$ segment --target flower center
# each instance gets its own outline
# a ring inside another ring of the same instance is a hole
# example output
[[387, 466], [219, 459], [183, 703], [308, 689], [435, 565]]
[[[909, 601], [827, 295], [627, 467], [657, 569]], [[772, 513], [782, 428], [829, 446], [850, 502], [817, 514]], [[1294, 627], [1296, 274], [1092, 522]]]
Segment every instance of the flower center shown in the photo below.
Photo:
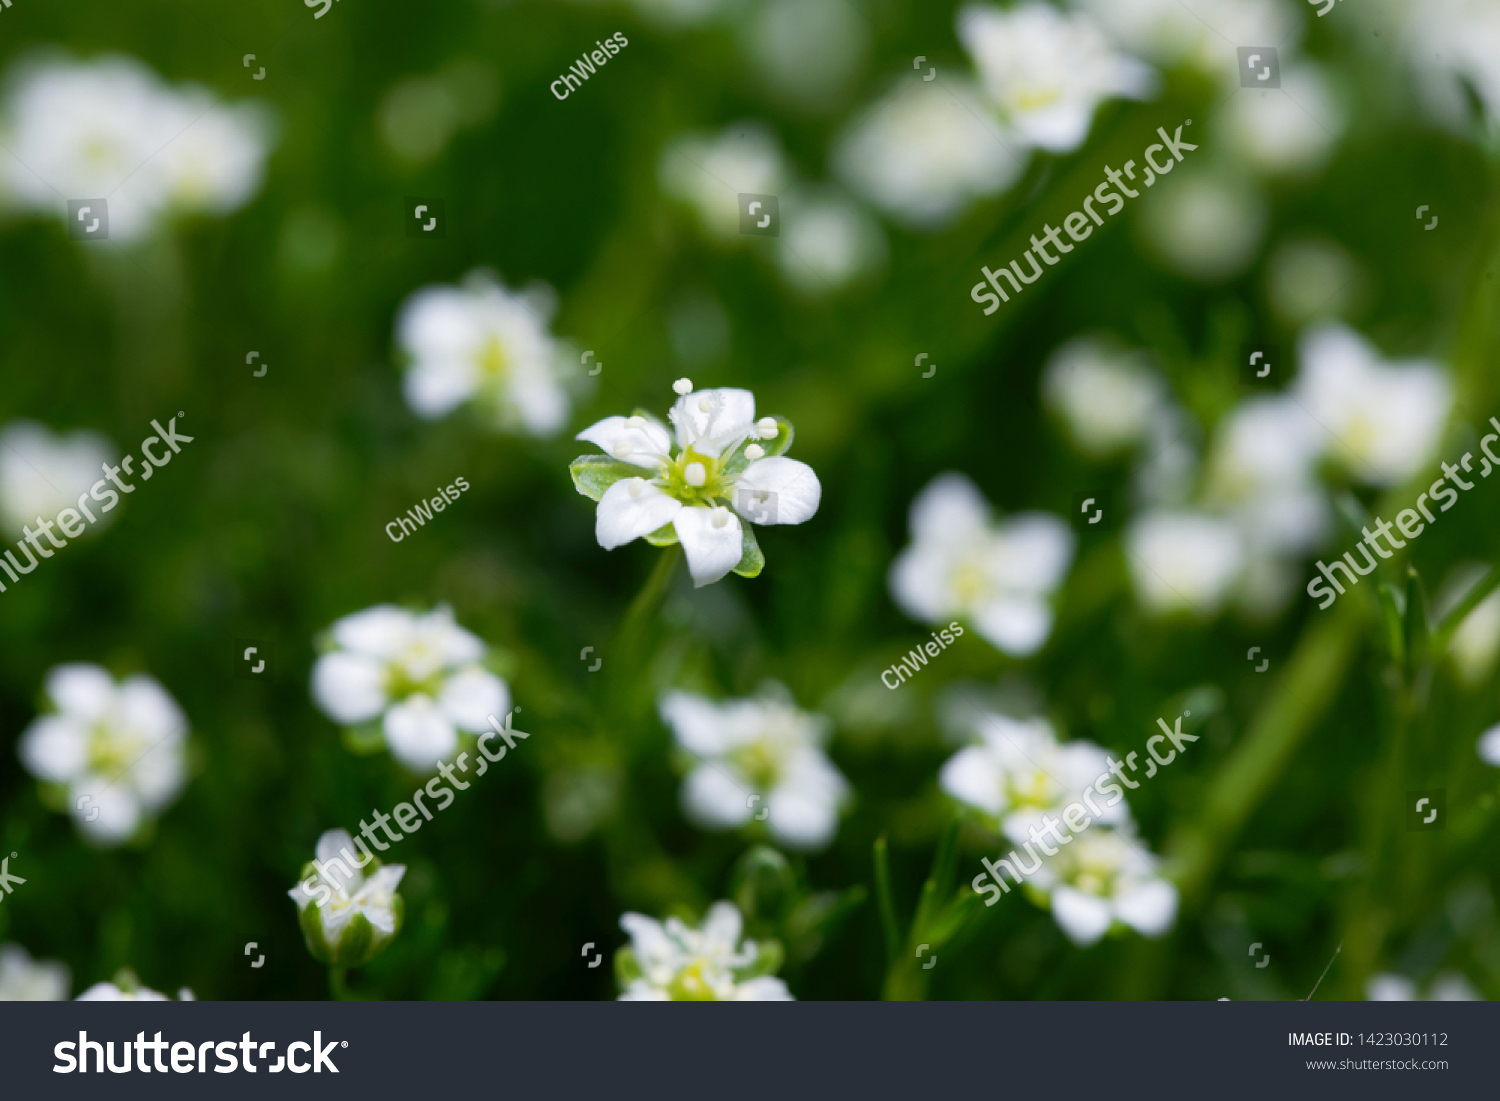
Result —
[[505, 348], [498, 337], [492, 336], [486, 340], [477, 358], [481, 374], [492, 379], [498, 379], [504, 376], [508, 368], [508, 358]]
[[717, 1001], [717, 995], [704, 973], [705, 965], [703, 960], [695, 960], [675, 975], [669, 988], [669, 993], [674, 1001]]
[[674, 459], [665, 462], [655, 483], [668, 494], [689, 506], [714, 507], [718, 502], [730, 499], [733, 491], [733, 481], [724, 475], [721, 460], [699, 453], [690, 446]]

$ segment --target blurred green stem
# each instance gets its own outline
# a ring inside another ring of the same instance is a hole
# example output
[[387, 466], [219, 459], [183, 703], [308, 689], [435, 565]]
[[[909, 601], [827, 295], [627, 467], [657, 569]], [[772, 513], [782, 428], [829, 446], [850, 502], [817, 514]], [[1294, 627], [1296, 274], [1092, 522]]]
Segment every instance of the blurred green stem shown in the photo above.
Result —
[[329, 982], [330, 992], [334, 1000], [348, 1001], [371, 1000], [350, 990], [347, 984], [347, 967], [334, 965], [329, 967]]

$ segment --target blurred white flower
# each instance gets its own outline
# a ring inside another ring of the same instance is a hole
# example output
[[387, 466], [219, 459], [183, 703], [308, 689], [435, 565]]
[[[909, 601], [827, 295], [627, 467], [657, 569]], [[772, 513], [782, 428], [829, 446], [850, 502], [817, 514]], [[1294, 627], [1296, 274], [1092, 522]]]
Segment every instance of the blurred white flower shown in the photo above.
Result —
[[1478, 754], [1486, 763], [1496, 767], [1500, 767], [1500, 725], [1496, 725], [1485, 732], [1478, 741], [1477, 748]]
[[413, 774], [429, 774], [458, 747], [458, 730], [477, 733], [488, 728], [488, 718], [508, 711], [510, 696], [506, 682], [482, 666], [486, 644], [454, 622], [452, 611], [445, 604], [421, 616], [385, 603], [337, 620], [330, 632], [335, 649], [319, 657], [312, 670], [312, 697], [332, 720], [349, 727], [380, 719], [385, 742], [392, 755]]
[[1081, 13], [1065, 13], [1037, 0], [1028, 0], [1013, 9], [1002, 9], [971, 3], [956, 15], [957, 38], [974, 60], [986, 95], [1022, 140], [1055, 153], [1070, 153], [1086, 140], [1097, 105], [1116, 96], [1143, 100], [1154, 92], [1157, 82], [1151, 67], [1114, 50], [1092, 18]]
[[[77, 997], [74, 1001], [171, 1001], [167, 995], [141, 985], [133, 971], [125, 967], [116, 974], [113, 982], [101, 982], [94, 984]], [[196, 1001], [195, 996], [189, 988], [184, 987], [178, 991], [178, 1000], [184, 1002]]]
[[1500, 122], [1500, 9], [1490, 0], [1427, 0], [1403, 6], [1406, 25], [1402, 34], [1424, 100], [1435, 117], [1454, 128], [1464, 128], [1470, 115], [1468, 88], [1472, 88], [1489, 115], [1491, 127]]
[[759, 122], [749, 121], [728, 125], [714, 137], [696, 132], [673, 139], [663, 151], [657, 171], [663, 191], [693, 206], [705, 230], [726, 241], [740, 238], [739, 193], [780, 195], [788, 182], [789, 175], [779, 143], [772, 132]]
[[1279, 245], [1268, 258], [1266, 270], [1267, 293], [1273, 309], [1286, 327], [1295, 330], [1310, 322], [1346, 314], [1361, 297], [1364, 278], [1357, 264], [1347, 251], [1330, 239], [1293, 239]]
[[1126, 830], [1092, 829], [1073, 836], [1072, 842], [1061, 846], [1056, 856], [1046, 858], [1031, 883], [1049, 894], [1054, 921], [1077, 947], [1087, 947], [1099, 941], [1117, 921], [1148, 937], [1162, 936], [1175, 924], [1179, 898], [1177, 889], [1158, 873], [1158, 861], [1143, 844]]
[[1444, 972], [1434, 977], [1424, 996], [1420, 996], [1417, 983], [1406, 976], [1392, 973], [1377, 973], [1368, 979], [1366, 987], [1366, 1001], [1478, 1001], [1483, 999], [1465, 977], [1455, 972]]
[[672, 729], [677, 745], [695, 758], [680, 790], [684, 814], [702, 829], [735, 829], [757, 819], [764, 820], [770, 835], [783, 845], [802, 850], [818, 850], [831, 842], [837, 830], [840, 811], [851, 793], [850, 786], [823, 750], [830, 732], [827, 718], [798, 710], [779, 686], [772, 686], [754, 699], [735, 699], [719, 703], [682, 691], [666, 692], [659, 704], [663, 721]]
[[1163, 615], [1186, 612], [1209, 617], [1220, 610], [1233, 591], [1247, 562], [1243, 535], [1233, 522], [1194, 512], [1149, 512], [1133, 519], [1124, 536], [1127, 564], [1138, 600], [1148, 613]]
[[[941, 767], [939, 785], [948, 795], [998, 821], [1006, 838], [1021, 846], [1031, 839], [1029, 829], [1042, 827], [1045, 814], [1059, 814], [1101, 775], [1109, 772], [1107, 752], [1093, 743], [1081, 739], [1059, 744], [1052, 726], [1041, 717], [1020, 721], [988, 712], [978, 715], [974, 724], [982, 742], [959, 750]], [[1103, 813], [1094, 820], [1102, 825], [1123, 823], [1129, 819], [1129, 805], [1120, 800], [1113, 808], [1100, 804]]]
[[46, 695], [57, 711], [37, 717], [20, 736], [19, 757], [27, 769], [42, 782], [66, 786], [67, 809], [86, 836], [102, 845], [115, 845], [134, 837], [145, 819], [157, 813], [176, 797], [186, 779], [185, 755], [187, 720], [175, 700], [150, 675], [133, 674], [118, 683], [100, 666], [79, 663], [56, 666], [46, 676]]
[[931, 625], [957, 618], [970, 623], [994, 646], [1013, 657], [1027, 657], [1041, 648], [1050, 634], [1054, 617], [1049, 601], [1062, 582], [1073, 556], [1074, 538], [1064, 521], [1045, 513], [1025, 513], [994, 523], [988, 504], [971, 481], [962, 474], [950, 473], [938, 476], [914, 500], [909, 518], [913, 542], [898, 555], [890, 570], [889, 583], [895, 602], [912, 618]]
[[[35, 524], [39, 516], [52, 521], [63, 508], [76, 507], [79, 497], [88, 495], [91, 486], [101, 481], [103, 465], [112, 461], [117, 453], [111, 441], [96, 432], [82, 430], [67, 434], [52, 434], [46, 426], [29, 420], [16, 420], [0, 429], [0, 518], [9, 532], [19, 533], [24, 526]], [[93, 509], [102, 523], [112, 522], [114, 515]]]
[[1264, 200], [1248, 181], [1221, 169], [1183, 169], [1161, 181], [1145, 196], [1138, 225], [1146, 244], [1178, 275], [1204, 282], [1222, 282], [1240, 273], [1254, 259], [1269, 219]]
[[864, 209], [832, 189], [795, 189], [781, 198], [782, 223], [777, 255], [782, 274], [790, 285], [807, 295], [831, 293], [873, 270], [885, 260], [886, 243], [878, 224]]
[[1327, 435], [1326, 447], [1357, 479], [1375, 486], [1395, 486], [1420, 471], [1436, 452], [1453, 400], [1453, 386], [1444, 369], [1430, 360], [1384, 362], [1376, 348], [1354, 331], [1338, 324], [1325, 324], [1305, 333], [1299, 343], [1300, 372], [1292, 392]]
[[1081, 336], [1056, 349], [1044, 370], [1042, 387], [1045, 403], [1064, 420], [1075, 443], [1088, 455], [1100, 457], [1128, 449], [1142, 442], [1154, 417], [1169, 400], [1165, 385], [1142, 354], [1117, 351], [1099, 340]]
[[442, 418], [464, 402], [473, 401], [483, 417], [499, 429], [546, 437], [564, 428], [572, 407], [565, 383], [573, 373], [569, 348], [554, 338], [548, 328], [557, 305], [551, 289], [538, 283], [519, 293], [510, 291], [483, 270], [470, 273], [462, 286], [431, 286], [417, 291], [403, 303], [396, 325], [396, 340], [409, 363], [404, 382], [405, 399], [414, 412], [425, 419]]
[[[570, 467], [578, 491], [598, 502], [595, 539], [608, 551], [642, 537], [660, 547], [680, 541], [696, 588], [718, 581], [732, 571], [747, 577], [757, 576], [765, 563], [752, 529], [740, 519], [760, 524], [801, 524], [817, 513], [822, 488], [812, 468], [782, 455], [792, 442], [792, 427], [786, 420], [769, 416], [756, 419], [754, 395], [748, 390], [725, 388], [695, 392], [685, 378], [675, 385], [680, 396], [669, 413], [676, 441], [661, 422], [645, 415], [608, 417], [578, 434], [577, 439], [595, 444], [610, 456], [582, 456]], [[633, 468], [643, 468], [650, 476], [631, 476]]]
[[386, 147], [400, 159], [412, 164], [423, 164], [440, 156], [459, 129], [481, 124], [492, 115], [499, 99], [499, 82], [492, 65], [474, 58], [458, 58], [430, 76], [407, 76], [391, 87], [382, 98], [376, 113], [378, 131]]
[[655, 23], [670, 28], [676, 28], [704, 23], [735, 8], [736, 0], [631, 0], [632, 6], [643, 16]]
[[631, 945], [621, 950], [624, 959], [617, 967], [626, 987], [619, 1000], [686, 1001], [726, 1000], [745, 1001], [793, 1001], [784, 981], [757, 971], [767, 961], [753, 940], [741, 944], [742, 917], [735, 904], [720, 900], [710, 908], [698, 930], [671, 916], [662, 923], [638, 913], [625, 913], [620, 920], [621, 927], [631, 938]]
[[1225, 138], [1230, 150], [1258, 170], [1270, 174], [1294, 174], [1308, 172], [1324, 165], [1345, 128], [1344, 114], [1323, 71], [1312, 63], [1300, 63], [1281, 69], [1279, 89], [1243, 89], [1226, 100], [1218, 111], [1216, 132]]
[[193, 84], [169, 88], [149, 68], [132, 58], [108, 55], [84, 62], [54, 57], [23, 63], [14, 75], [0, 115], [0, 131], [11, 154], [0, 165], [7, 188], [22, 207], [65, 213], [64, 199], [108, 198], [110, 240], [131, 241], [147, 234], [158, 218], [173, 211], [227, 213], [243, 206], [260, 187], [272, 134], [267, 115], [258, 104], [221, 105], [207, 90]]
[[960, 78], [945, 76], [941, 82], [903, 81], [857, 117], [835, 143], [834, 162], [841, 177], [859, 193], [897, 221], [915, 228], [938, 228], [960, 215], [971, 202], [1003, 192], [1019, 178], [1029, 158], [1025, 146], [992, 117], [971, 85]]
[[1072, 0], [1072, 6], [1088, 13], [1127, 51], [1166, 65], [1187, 63], [1209, 72], [1229, 70], [1229, 80], [1237, 85], [1237, 57], [1233, 43], [1287, 43], [1295, 38], [1301, 26], [1296, 11], [1283, 0], [1131, 0]]
[[[287, 892], [299, 909], [299, 921], [310, 953], [320, 961], [340, 966], [361, 966], [382, 950], [401, 929], [405, 903], [396, 891], [405, 872], [405, 865], [382, 865], [362, 841], [353, 841], [347, 831], [335, 828], [322, 833], [316, 847], [316, 860], [305, 865], [297, 886]], [[361, 869], [372, 868], [368, 875]]]
[[763, 80], [777, 93], [807, 109], [834, 110], [856, 76], [869, 49], [869, 24], [867, 18], [846, 0], [766, 0], [754, 9], [741, 30], [746, 53]]
[[24, 947], [11, 943], [0, 945], [0, 1001], [58, 1001], [67, 1000], [71, 982], [70, 972], [65, 964], [55, 961], [34, 961]]
[[1253, 397], [1238, 404], [1219, 422], [1209, 456], [1204, 500], [1211, 506], [1228, 509], [1241, 519], [1245, 530], [1268, 548], [1292, 552], [1313, 549], [1327, 536], [1332, 521], [1326, 496], [1317, 479], [1316, 470], [1326, 434], [1300, 403], [1286, 396]]

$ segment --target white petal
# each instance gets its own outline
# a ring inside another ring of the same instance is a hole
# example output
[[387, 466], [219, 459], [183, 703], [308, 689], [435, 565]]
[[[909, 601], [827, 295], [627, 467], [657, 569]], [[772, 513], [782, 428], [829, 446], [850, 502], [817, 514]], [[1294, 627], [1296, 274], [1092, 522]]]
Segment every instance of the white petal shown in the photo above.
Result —
[[1370, 1001], [1413, 1001], [1417, 999], [1417, 988], [1413, 981], [1403, 976], [1392, 974], [1377, 974], [1370, 977], [1366, 987], [1366, 999]]
[[507, 686], [502, 679], [480, 667], [469, 667], [448, 678], [441, 688], [438, 705], [443, 714], [459, 729], [475, 733], [489, 728], [488, 717], [504, 715], [509, 709], [510, 697]]
[[943, 791], [960, 801], [997, 816], [1005, 810], [1006, 802], [1002, 787], [1000, 771], [991, 755], [979, 746], [970, 746], [960, 750], [943, 764], [939, 777], [939, 785]]
[[701, 928], [703, 939], [702, 949], [705, 955], [715, 956], [733, 954], [739, 943], [743, 924], [739, 909], [731, 902], [720, 900], [712, 905], [705, 916]]
[[81, 663], [57, 666], [48, 673], [46, 684], [47, 694], [62, 712], [70, 713], [87, 722], [96, 722], [103, 718], [115, 703], [116, 693], [115, 682], [108, 672], [99, 666]]
[[392, 706], [386, 714], [383, 725], [387, 743], [392, 755], [411, 772], [422, 775], [435, 771], [438, 761], [451, 754], [457, 747], [458, 737], [453, 725], [437, 707], [430, 697], [418, 693]]
[[962, 542], [983, 535], [990, 517], [989, 506], [972, 481], [964, 475], [950, 472], [939, 476], [923, 489], [911, 506], [910, 525], [913, 540], [920, 542], [933, 541], [949, 544]]
[[739, 519], [731, 511], [701, 507], [685, 507], [676, 513], [672, 521], [684, 550], [695, 587], [701, 587], [721, 579], [737, 565], [743, 556], [743, 532]]
[[[141, 808], [137, 799], [124, 783], [110, 784], [108, 779], [97, 776], [90, 776], [71, 787], [69, 793], [69, 809], [79, 826], [91, 840], [106, 846], [118, 844], [127, 840], [135, 834], [140, 824]], [[89, 799], [80, 808], [79, 803], [82, 795], [88, 795]], [[99, 812], [92, 822], [87, 820], [96, 808]]]
[[337, 651], [320, 656], [315, 663], [312, 676], [312, 691], [315, 701], [334, 721], [347, 725], [365, 722], [379, 715], [388, 702], [385, 691], [385, 669], [378, 660], [358, 654]]
[[834, 838], [838, 824], [838, 802], [828, 791], [819, 786], [785, 783], [770, 792], [766, 800], [768, 815], [766, 823], [773, 837], [789, 848], [801, 850], [816, 850], [824, 848]]
[[725, 736], [726, 722], [718, 706], [708, 699], [680, 691], [672, 691], [664, 694], [658, 706], [663, 720], [672, 730], [679, 746], [698, 756], [715, 756], [724, 752], [728, 744]]
[[1051, 894], [1052, 913], [1058, 925], [1077, 947], [1088, 947], [1100, 940], [1109, 929], [1112, 919], [1108, 903], [1098, 897], [1086, 894], [1064, 884], [1056, 887]]
[[1000, 526], [991, 543], [989, 567], [993, 581], [1004, 587], [1040, 593], [1049, 592], [1060, 584], [1072, 559], [1075, 539], [1067, 524], [1059, 518], [1045, 513], [1025, 513], [1011, 517]]
[[795, 1000], [783, 980], [772, 976], [760, 976], [735, 985], [734, 1001], [788, 1001]]
[[434, 654], [442, 668], [452, 668], [477, 662], [484, 656], [486, 646], [478, 637], [455, 623], [451, 607], [441, 605], [428, 613], [415, 618], [413, 625], [414, 644]]
[[954, 595], [949, 581], [953, 568], [953, 554], [931, 541], [916, 541], [898, 555], [890, 570], [888, 581], [894, 600], [909, 617], [922, 622], [935, 623], [956, 612]]
[[186, 772], [181, 739], [166, 738], [156, 743], [132, 764], [122, 781], [132, 787], [145, 810], [154, 811], [172, 800], [186, 783]]
[[642, 478], [626, 478], [612, 484], [600, 499], [596, 512], [596, 539], [602, 548], [610, 550], [650, 533], [670, 522], [683, 507], [680, 502]]
[[39, 779], [50, 782], [67, 782], [86, 768], [88, 748], [88, 730], [70, 717], [48, 715], [37, 718], [23, 733], [19, 748], [19, 755], [26, 768]]
[[629, 425], [632, 418], [612, 416], [594, 424], [576, 436], [577, 440], [593, 443], [612, 458], [654, 470], [670, 457], [671, 440], [667, 432], [659, 423], [642, 417], [636, 426]]
[[570, 411], [570, 403], [567, 392], [559, 382], [550, 363], [539, 362], [530, 369], [521, 369], [519, 365], [510, 378], [507, 395], [517, 412], [527, 432], [538, 437], [552, 436], [565, 427]]
[[445, 416], [474, 395], [478, 388], [479, 377], [476, 364], [470, 359], [455, 358], [427, 360], [413, 365], [403, 378], [403, 392], [410, 409], [420, 417], [431, 420]]
[[411, 641], [416, 618], [396, 605], [385, 604], [372, 607], [338, 620], [333, 626], [331, 632], [334, 641], [342, 648], [386, 660], [394, 659]]
[[119, 695], [122, 720], [131, 730], [142, 733], [154, 742], [180, 742], [187, 729], [186, 718], [176, 702], [154, 678], [143, 674], [133, 674], [122, 682]]
[[1144, 935], [1150, 937], [1160, 936], [1169, 930], [1175, 922], [1178, 904], [1178, 892], [1172, 884], [1162, 879], [1150, 879], [1121, 891], [1115, 899], [1114, 910], [1121, 920]]
[[700, 763], [692, 769], [684, 779], [681, 794], [682, 807], [686, 817], [702, 829], [728, 829], [740, 826], [751, 819], [753, 812], [748, 799], [753, 790], [750, 785], [731, 779], [725, 766]]
[[1027, 657], [1039, 650], [1050, 634], [1054, 614], [1043, 600], [1021, 597], [1007, 597], [986, 602], [974, 611], [975, 626], [981, 635], [1003, 652], [1015, 657]]
[[758, 524], [800, 524], [811, 518], [817, 510], [821, 496], [821, 485], [812, 468], [801, 462], [780, 456], [773, 456], [753, 462], [737, 479], [734, 496], [735, 508], [746, 519]]
[[736, 444], [747, 436], [755, 421], [755, 403], [753, 394], [748, 390], [732, 388], [720, 388], [693, 392], [679, 398], [670, 411], [669, 418], [675, 427], [678, 446], [684, 450], [692, 445], [698, 452], [717, 458], [731, 440]]
[[[360, 856], [348, 831], [341, 829], [331, 829], [320, 835], [316, 847], [316, 858], [324, 867], [325, 872], [330, 873], [320, 877], [329, 883], [335, 890], [350, 893], [357, 891], [363, 882], [363, 875], [350, 861]], [[340, 866], [330, 866], [329, 862], [337, 858]], [[345, 876], [341, 868], [347, 870], [349, 874]]]
[[1482, 735], [1478, 743], [1477, 749], [1480, 756], [1485, 762], [1493, 766], [1500, 767], [1500, 725], [1491, 728]]

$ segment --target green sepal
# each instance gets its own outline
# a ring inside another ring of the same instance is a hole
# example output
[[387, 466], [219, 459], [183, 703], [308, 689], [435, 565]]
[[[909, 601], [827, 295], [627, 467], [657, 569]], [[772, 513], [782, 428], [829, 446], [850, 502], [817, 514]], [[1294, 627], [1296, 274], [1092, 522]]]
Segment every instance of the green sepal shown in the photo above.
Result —
[[1385, 648], [1392, 660], [1398, 663], [1404, 663], [1406, 653], [1403, 626], [1405, 614], [1405, 596], [1397, 589], [1388, 583], [1381, 583], [1377, 591], [1377, 602], [1379, 607], [1384, 635]]
[[637, 979], [644, 977], [644, 972], [637, 958], [631, 945], [626, 945], [616, 951], [613, 962], [615, 977], [621, 991], [627, 990], [631, 983]]
[[679, 542], [675, 527], [669, 522], [655, 531], [650, 533], [643, 537], [650, 545], [660, 547], [670, 546]]
[[769, 938], [752, 942], [756, 945], [756, 955], [754, 960], [744, 967], [734, 970], [735, 978], [739, 981], [775, 974], [781, 967], [785, 959], [785, 950], [779, 939]]
[[643, 476], [644, 469], [604, 455], [585, 455], [577, 458], [570, 465], [570, 471], [575, 487], [579, 493], [597, 502], [612, 485], [624, 478]]
[[761, 573], [765, 565], [765, 561], [752, 527], [747, 523], [742, 523], [742, 557], [739, 563], [733, 568], [733, 572], [741, 577], [754, 578]]
[[370, 755], [386, 750], [386, 743], [382, 726], [379, 722], [371, 722], [352, 727], [346, 727], [341, 730], [341, 739], [345, 747], [351, 752], [357, 755]]

